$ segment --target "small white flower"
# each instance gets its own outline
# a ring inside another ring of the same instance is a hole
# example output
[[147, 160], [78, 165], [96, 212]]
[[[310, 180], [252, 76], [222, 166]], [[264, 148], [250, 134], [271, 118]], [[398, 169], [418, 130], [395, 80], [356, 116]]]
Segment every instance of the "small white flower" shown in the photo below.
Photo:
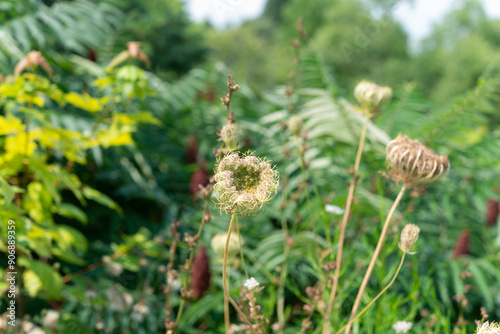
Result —
[[244, 285], [247, 289], [251, 290], [259, 286], [259, 282], [253, 277], [250, 277], [252, 278], [246, 280], [244, 284]]
[[411, 329], [413, 325], [413, 323], [412, 322], [402, 321], [398, 321], [392, 326], [396, 333], [408, 333]]
[[325, 207], [325, 211], [331, 213], [336, 214], [334, 215], [339, 215], [343, 214], [345, 210], [338, 206], [329, 204], [326, 204]]
[[97, 296], [97, 292], [95, 290], [91, 289], [90, 289], [86, 291], [84, 296], [86, 297], [84, 298], [91, 299], [95, 299]]
[[58, 312], [54, 310], [48, 310], [45, 315], [43, 319], [43, 324], [45, 328], [48, 328], [53, 330], [56, 329], [57, 323], [59, 316], [59, 312]]
[[42, 328], [38, 327], [34, 327], [28, 332], [26, 333], [31, 334], [45, 334], [45, 332]]
[[123, 271], [123, 267], [121, 264], [114, 262], [115, 263], [111, 263], [107, 268], [108, 273], [112, 276], [117, 277], [121, 275]]

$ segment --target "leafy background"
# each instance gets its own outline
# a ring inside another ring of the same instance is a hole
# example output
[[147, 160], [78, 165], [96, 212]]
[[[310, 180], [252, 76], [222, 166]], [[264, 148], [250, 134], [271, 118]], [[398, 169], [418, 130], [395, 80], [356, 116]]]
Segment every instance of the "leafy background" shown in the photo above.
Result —
[[[500, 224], [486, 221], [488, 201], [500, 201], [498, 190], [500, 145], [500, 82], [498, 69], [500, 52], [500, 21], [488, 18], [479, 1], [463, 0], [437, 24], [415, 53], [409, 49], [407, 32], [393, 18], [373, 15], [378, 10], [390, 10], [390, 1], [269, 0], [261, 17], [222, 31], [205, 24], [191, 23], [181, 1], [154, 0], [76, 1], [5, 0], [0, 3], [0, 69], [6, 86], [16, 64], [31, 50], [40, 50], [55, 71], [50, 83], [64, 94], [116, 99], [112, 114], [138, 115], [146, 111], [152, 117], [131, 119], [130, 141], [77, 149], [86, 158], [75, 163], [71, 171], [82, 183], [72, 189], [68, 181], [56, 190], [67, 205], [56, 212], [36, 194], [41, 182], [32, 181], [19, 190], [12, 181], [24, 179], [22, 171], [7, 178], [8, 162], [3, 160], [0, 208], [2, 252], [7, 250], [7, 221], [14, 218], [29, 227], [18, 229], [18, 266], [25, 271], [18, 283], [22, 306], [17, 320], [36, 325], [49, 333], [150, 333], [165, 332], [166, 271], [173, 239], [170, 230], [173, 221], [181, 220], [181, 240], [172, 260], [177, 269], [190, 254], [183, 233], [195, 234], [202, 219], [203, 203], [189, 191], [193, 174], [211, 175], [215, 161], [213, 149], [219, 145], [216, 129], [224, 126], [225, 112], [219, 100], [226, 88], [228, 74], [242, 87], [234, 96], [231, 107], [242, 130], [244, 147], [272, 160], [281, 173], [281, 189], [262, 215], [240, 219], [246, 268], [265, 288], [256, 297], [271, 325], [276, 322], [277, 278], [288, 260], [285, 292], [287, 323], [285, 333], [297, 333], [306, 314], [301, 307], [309, 301], [305, 289], [327, 279], [316, 251], [332, 250], [325, 258], [333, 260], [336, 230], [341, 217], [324, 211], [325, 203], [344, 206], [363, 117], [355, 111], [352, 89], [362, 78], [393, 87], [394, 99], [370, 124], [347, 239], [335, 323], [344, 323], [386, 216], [399, 188], [384, 177], [386, 143], [401, 132], [450, 157], [451, 169], [446, 178], [406, 196], [398, 210], [366, 296], [375, 296], [390, 279], [399, 261], [397, 242], [402, 225], [411, 222], [422, 228], [416, 255], [410, 257], [394, 285], [353, 328], [358, 333], [388, 333], [397, 320], [414, 321], [413, 333], [472, 333], [484, 306], [492, 319], [500, 320]], [[198, 244], [207, 245], [212, 280], [204, 296], [189, 303], [180, 323], [180, 333], [224, 332], [221, 262], [209, 246], [212, 236], [225, 231], [230, 217], [209, 205], [213, 218], [205, 227]], [[51, 126], [85, 134], [96, 119], [73, 103], [57, 105], [54, 101], [36, 109]], [[136, 39], [153, 63], [149, 69], [135, 59], [114, 70], [106, 68], [113, 57]], [[307, 133], [305, 158], [309, 168], [302, 174], [297, 149], [303, 144], [285, 128], [291, 114], [301, 115]], [[282, 221], [296, 227], [295, 241], [289, 259], [284, 259]], [[47, 157], [46, 166], [65, 166], [70, 159], [64, 149], [59, 153], [36, 146]], [[1, 117], [13, 114], [25, 123], [19, 104], [2, 95]], [[230, 270], [232, 295], [237, 295], [245, 276], [240, 263]], [[295, 27], [300, 17], [307, 33], [297, 54], [290, 43], [299, 36]], [[470, 248], [458, 257], [453, 251], [462, 233], [468, 233]], [[49, 308], [61, 313], [55, 329], [43, 321]], [[58, 231], [55, 239], [36, 236], [34, 228], [49, 228]], [[2, 282], [0, 288], [4, 297], [7, 256], [2, 254]], [[9, 132], [1, 132], [2, 156], [6, 155]], [[180, 291], [171, 293], [174, 312], [180, 306]], [[32, 201], [33, 207], [15, 205], [16, 196]], [[463, 308], [455, 297], [464, 293], [469, 303]], [[359, 30], [369, 39], [366, 45], [357, 44]], [[117, 276], [112, 273], [113, 263], [124, 268]], [[460, 279], [466, 263], [470, 278]], [[101, 123], [103, 134], [110, 130], [110, 123]], [[316, 223], [313, 232], [306, 227], [311, 220]], [[322, 320], [317, 313], [312, 319], [315, 325]], [[77, 198], [82, 190], [88, 202]], [[9, 299], [2, 297], [2, 311]], [[144, 313], [138, 305], [146, 305], [148, 312]], [[381, 26], [380, 33], [368, 27]], [[51, 250], [46, 254], [39, 253], [44, 247]], [[306, 194], [313, 198], [309, 207]], [[295, 88], [289, 97], [287, 87]]]

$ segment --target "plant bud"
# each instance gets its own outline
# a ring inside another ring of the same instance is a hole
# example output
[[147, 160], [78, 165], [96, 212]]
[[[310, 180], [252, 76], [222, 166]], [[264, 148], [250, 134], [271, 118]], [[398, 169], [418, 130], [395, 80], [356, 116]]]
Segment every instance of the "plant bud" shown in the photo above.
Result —
[[389, 87], [383, 86], [385, 87], [378, 86], [371, 82], [365, 81], [361, 81], [356, 87], [354, 91], [355, 97], [362, 106], [370, 113], [380, 109], [390, 101], [392, 97], [392, 89]]
[[232, 151], [237, 149], [240, 145], [239, 140], [239, 127], [234, 123], [229, 123], [225, 125], [224, 126], [220, 132], [220, 137], [227, 149], [232, 150]]
[[[224, 257], [224, 253], [227, 236], [224, 232], [221, 234], [217, 234], [212, 238], [211, 242], [211, 246], [215, 253], [216, 253], [222, 258]], [[232, 258], [236, 256], [239, 252], [241, 245], [238, 237], [235, 233], [231, 233], [231, 235], [228, 247], [228, 258]]]
[[301, 117], [299, 116], [292, 116], [289, 120], [288, 125], [289, 129], [292, 133], [292, 134], [296, 136], [300, 136], [301, 131], [303, 126], [303, 121]]
[[407, 224], [404, 228], [401, 234], [400, 241], [398, 244], [401, 250], [406, 253], [408, 252], [418, 239], [420, 229], [415, 225], [413, 224]]

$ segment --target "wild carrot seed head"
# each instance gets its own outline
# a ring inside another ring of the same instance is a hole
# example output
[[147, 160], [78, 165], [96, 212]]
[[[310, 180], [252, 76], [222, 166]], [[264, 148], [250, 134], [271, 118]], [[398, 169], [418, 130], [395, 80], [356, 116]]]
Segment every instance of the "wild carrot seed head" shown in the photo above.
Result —
[[411, 139], [403, 135], [398, 135], [398, 137], [388, 143], [386, 149], [388, 164], [389, 162], [390, 173], [389, 177], [396, 181], [403, 182], [408, 185], [423, 183], [428, 183], [440, 179], [446, 175], [450, 167], [448, 157], [444, 155], [438, 155], [431, 149], [422, 144], [416, 140]]
[[229, 214], [235, 214], [243, 216], [249, 216], [258, 214], [266, 203], [270, 201], [276, 193], [279, 181], [279, 173], [266, 161], [251, 155], [241, 156], [237, 152], [228, 155], [221, 159], [216, 166], [214, 178], [216, 182], [214, 186], [214, 192], [217, 199], [216, 203], [220, 209]]

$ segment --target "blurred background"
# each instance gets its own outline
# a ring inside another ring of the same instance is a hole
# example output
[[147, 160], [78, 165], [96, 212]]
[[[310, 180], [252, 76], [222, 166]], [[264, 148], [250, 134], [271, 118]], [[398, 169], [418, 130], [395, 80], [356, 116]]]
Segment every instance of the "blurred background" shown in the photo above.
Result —
[[[313, 264], [319, 256], [311, 251], [316, 243], [328, 250], [327, 234], [335, 235], [340, 216], [325, 212], [324, 204], [344, 206], [362, 122], [352, 92], [357, 83], [364, 79], [393, 88], [393, 101], [370, 122], [352, 219], [347, 232], [346, 271], [338, 300], [350, 306], [380, 231], [380, 226], [399, 188], [384, 177], [386, 143], [401, 132], [450, 157], [451, 169], [446, 178], [426, 188], [417, 189], [403, 199], [382, 256], [384, 266], [377, 267], [370, 296], [379, 292], [399, 260], [397, 245], [400, 227], [413, 222], [422, 228], [417, 250], [395, 285], [360, 322], [362, 333], [391, 333], [397, 320], [413, 321], [415, 333], [471, 333], [486, 311], [492, 320], [500, 320], [500, 227], [498, 223], [500, 192], [500, 5], [497, 0], [258, 0], [102, 0], [0, 0], [0, 57], [2, 121], [13, 115], [28, 127], [58, 127], [84, 136], [95, 130], [91, 122], [97, 120], [100, 126], [111, 126], [120, 112], [122, 120], [118, 127], [103, 128], [103, 132], [120, 131], [111, 141], [81, 147], [81, 160], [37, 141], [36, 149], [47, 166], [61, 166], [48, 173], [36, 173], [38, 165], [26, 171], [8, 159], [10, 130], [1, 130], [2, 159], [0, 216], [3, 224], [10, 218], [22, 223], [17, 231], [20, 265], [29, 275], [19, 275], [18, 317], [24, 333], [39, 329], [47, 333], [165, 333], [166, 322], [174, 320], [180, 305], [184, 277], [193, 275], [190, 300], [179, 324], [179, 333], [222, 333], [224, 329], [221, 261], [210, 247], [212, 236], [226, 231], [229, 217], [199, 197], [199, 185], [207, 186], [215, 163], [214, 149], [220, 146], [217, 131], [226, 123], [226, 111], [219, 101], [227, 89], [228, 74], [242, 87], [234, 95], [231, 106], [242, 133], [242, 151], [251, 150], [271, 160], [281, 172], [281, 191], [261, 216], [240, 219], [248, 272], [266, 287], [257, 298], [271, 327], [276, 321], [276, 281], [284, 264], [281, 220], [293, 225], [309, 219], [324, 223], [329, 232], [317, 230], [319, 240], [297, 227], [302, 236], [290, 254], [285, 292], [289, 324], [285, 333], [299, 333], [308, 297], [303, 291], [323, 278]], [[14, 68], [32, 50], [41, 51], [54, 75], [34, 70], [62, 94], [77, 93], [82, 99], [61, 101], [43, 90], [45, 104], [26, 103], [37, 111], [28, 126], [21, 105], [25, 101], [11, 94], [15, 86]], [[206, 202], [213, 217], [198, 241], [204, 248], [198, 273], [178, 271], [179, 276], [168, 276], [169, 264], [178, 269], [190, 256], [188, 237], [198, 231]], [[305, 177], [297, 157], [301, 140], [292, 139], [286, 123], [291, 115], [300, 115], [304, 121], [302, 137], [307, 145]], [[135, 56], [126, 43], [137, 40], [147, 58]], [[230, 279], [241, 284], [246, 276], [237, 262]], [[62, 179], [54, 189], [41, 182], [52, 174]], [[92, 113], [90, 96], [99, 99], [101, 118]], [[349, 314], [350, 307], [338, 305], [338, 322]], [[57, 172], [67, 167], [80, 183]], [[2, 250], [6, 251], [6, 228], [2, 226]], [[307, 207], [306, 192], [313, 196], [313, 210]], [[2, 254], [0, 268], [7, 270], [7, 256]], [[16, 123], [3, 122], [0, 129], [11, 129]], [[67, 205], [59, 209], [56, 192]], [[178, 238], [177, 249], [171, 257], [170, 248]], [[171, 229], [174, 221], [183, 221], [176, 231]], [[9, 300], [4, 296], [1, 301], [2, 313]], [[28, 189], [33, 181], [44, 190]], [[2, 297], [9, 286], [0, 282]], [[4, 312], [0, 330], [6, 329]]]

